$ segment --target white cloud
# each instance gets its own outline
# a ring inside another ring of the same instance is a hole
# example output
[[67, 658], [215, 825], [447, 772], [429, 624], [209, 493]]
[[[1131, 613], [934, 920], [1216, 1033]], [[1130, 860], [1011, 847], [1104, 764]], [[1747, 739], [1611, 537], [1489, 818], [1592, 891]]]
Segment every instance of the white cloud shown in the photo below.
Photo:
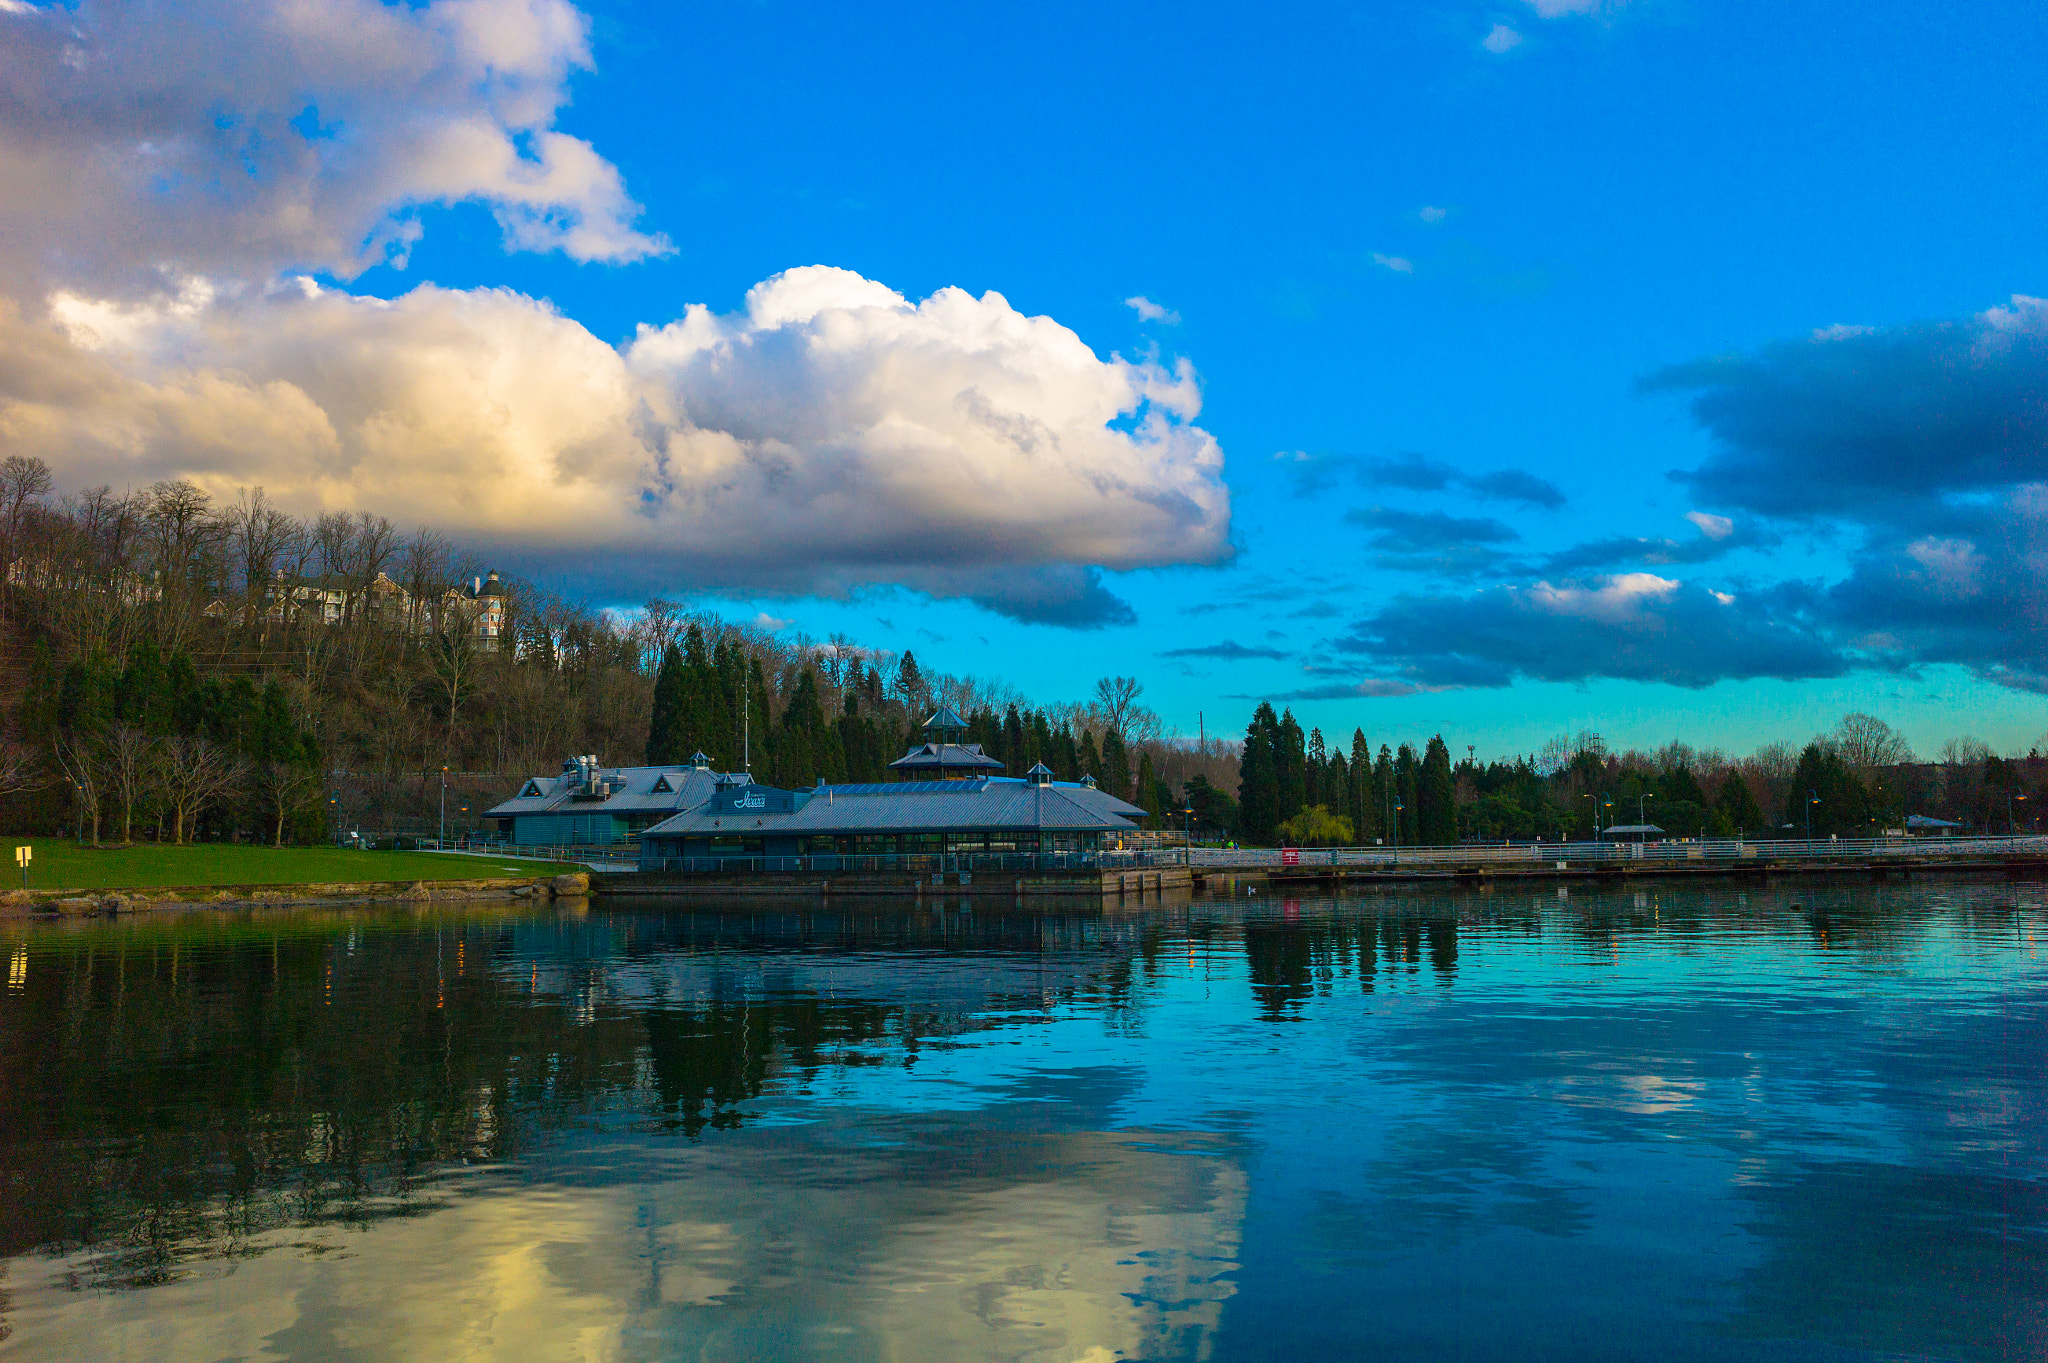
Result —
[[1526, 4], [1541, 18], [1554, 19], [1571, 16], [1583, 16], [1621, 8], [1627, 0], [1525, 0]]
[[852, 272], [816, 266], [786, 272], [750, 290], [744, 312], [721, 316], [700, 305], [616, 350], [546, 304], [510, 291], [421, 288], [390, 302], [298, 287], [211, 294], [196, 282], [172, 299], [136, 305], [61, 293], [46, 324], [11, 310], [0, 318], [0, 434], [11, 450], [44, 456], [75, 485], [189, 477], [221, 497], [252, 484], [299, 511], [366, 508], [481, 540], [577, 555], [708, 586], [836, 593], [879, 581], [989, 601], [1012, 613], [1076, 621], [1107, 604], [1081, 565], [1124, 569], [1227, 557], [1229, 502], [1216, 441], [1193, 423], [1202, 402], [1192, 369], [1099, 358], [1067, 327], [1016, 312], [1001, 296], [944, 289], [918, 305]]
[[756, 614], [748, 623], [757, 628], [770, 632], [779, 632], [794, 624], [794, 619], [777, 617], [764, 611]]
[[586, 18], [564, 0], [439, 0], [413, 9], [366, 0], [202, 0], [170, 8], [87, 2], [75, 8], [9, 6], [0, 16], [0, 230], [15, 271], [61, 265], [76, 281], [123, 294], [155, 286], [162, 266], [177, 274], [265, 278], [292, 267], [350, 276], [385, 258], [402, 259], [419, 233], [418, 206], [472, 200], [489, 206], [514, 246], [590, 261], [627, 261], [669, 249], [631, 226], [638, 212], [617, 170], [587, 143], [552, 127], [573, 71], [589, 66]]
[[1711, 540], [1718, 541], [1728, 538], [1734, 531], [1734, 523], [1730, 518], [1700, 511], [1685, 512], [1685, 519], [1694, 524], [1704, 536]]
[[1419, 220], [1427, 224], [1436, 224], [1442, 222], [1448, 215], [1448, 209], [1437, 206], [1424, 206], [1416, 213]]
[[1395, 273], [1412, 275], [1416, 270], [1412, 261], [1406, 258], [1373, 251], [1372, 258], [1375, 263]]
[[1551, 614], [1589, 619], [1611, 624], [1631, 623], [1642, 619], [1642, 607], [1647, 602], [1663, 601], [1681, 586], [1681, 582], [1644, 572], [1606, 576], [1597, 587], [1589, 588], [1572, 585], [1557, 587], [1547, 582], [1538, 582], [1522, 593], [1529, 604]]
[[1811, 333], [1811, 339], [1816, 342], [1824, 343], [1852, 339], [1874, 333], [1876, 328], [1868, 326], [1837, 323], [1814, 329]]
[[298, 512], [360, 508], [559, 562], [590, 580], [751, 591], [844, 592], [880, 582], [970, 599], [1025, 617], [1097, 624], [1129, 615], [1097, 571], [1227, 558], [1230, 504], [1215, 440], [1194, 424], [1202, 402], [1192, 367], [1101, 358], [1058, 321], [1020, 314], [999, 294], [943, 289], [918, 304], [850, 271], [810, 266], [767, 279], [729, 316], [695, 305], [614, 348], [546, 303], [509, 290], [421, 287], [388, 302], [318, 285], [300, 270], [347, 277], [418, 239], [420, 205], [471, 200], [497, 214], [508, 245], [615, 263], [667, 249], [639, 230], [619, 173], [588, 144], [554, 130], [572, 72], [589, 64], [586, 18], [563, 0], [445, 0], [404, 8], [366, 0], [203, 0], [172, 12], [85, 0], [76, 10], [0, 14], [0, 445], [49, 460], [67, 487], [188, 477], [222, 498], [255, 484]]
[[1125, 304], [1135, 310], [1142, 321], [1151, 322], [1155, 321], [1170, 325], [1178, 324], [1181, 318], [1179, 313], [1140, 295], [1127, 298]]
[[1496, 24], [1482, 40], [1480, 45], [1487, 51], [1497, 55], [1506, 53], [1523, 42], [1522, 34], [1505, 24]]

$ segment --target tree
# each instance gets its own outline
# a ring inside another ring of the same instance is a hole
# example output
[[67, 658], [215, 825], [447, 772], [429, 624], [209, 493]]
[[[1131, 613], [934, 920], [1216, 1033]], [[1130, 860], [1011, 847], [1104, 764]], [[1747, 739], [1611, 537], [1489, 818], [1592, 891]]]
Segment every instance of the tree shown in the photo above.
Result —
[[1360, 729], [1355, 729], [1351, 741], [1348, 773], [1350, 798], [1348, 811], [1353, 823], [1355, 835], [1361, 845], [1376, 835], [1378, 821], [1376, 804], [1373, 797], [1374, 787], [1372, 748]]
[[1420, 842], [1418, 779], [1420, 763], [1411, 744], [1404, 743], [1399, 748], [1394, 765], [1396, 808], [1398, 824], [1398, 844], [1413, 846]]
[[1255, 845], [1269, 845], [1280, 822], [1277, 753], [1280, 723], [1270, 704], [1262, 701], [1248, 723], [1239, 765], [1238, 826], [1243, 841]]
[[1156, 828], [1161, 827], [1161, 817], [1165, 807], [1161, 799], [1161, 791], [1149, 751], [1141, 751], [1140, 761], [1136, 784], [1136, 803], [1146, 811], [1146, 826]]
[[1873, 818], [1867, 790], [1832, 746], [1814, 742], [1802, 750], [1792, 776], [1785, 820], [1796, 834], [1804, 836], [1810, 824], [1813, 837], [1868, 835]]
[[1860, 778], [1866, 781], [1880, 768], [1896, 766], [1913, 760], [1913, 754], [1905, 739], [1882, 720], [1863, 712], [1851, 712], [1842, 717], [1833, 734], [1833, 742], [1847, 766]]
[[1104, 720], [1107, 733], [1118, 735], [1120, 742], [1129, 732], [1132, 719], [1139, 708], [1137, 699], [1143, 690], [1143, 685], [1134, 678], [1118, 676], [1101, 678], [1096, 682], [1095, 695], [1096, 705]]
[[1127, 751], [1121, 735], [1116, 729], [1110, 728], [1104, 733], [1101, 749], [1102, 770], [1100, 780], [1103, 789], [1120, 799], [1128, 800], [1132, 797], [1131, 776]]
[[120, 844], [131, 843], [134, 820], [150, 775], [157, 739], [134, 725], [120, 723], [108, 730], [102, 749], [105, 759], [106, 785], [120, 806]]
[[1332, 813], [1325, 805], [1314, 805], [1279, 825], [1275, 832], [1285, 844], [1295, 846], [1349, 846], [1355, 834], [1349, 818]]
[[244, 764], [237, 754], [210, 739], [195, 735], [174, 735], [160, 741], [154, 751], [153, 784], [171, 818], [174, 843], [183, 844], [208, 806], [231, 791], [243, 777]]
[[688, 680], [683, 652], [671, 641], [661, 654], [655, 683], [649, 729], [645, 750], [645, 762], [651, 766], [682, 765], [690, 755], [684, 744], [689, 740], [683, 730], [687, 705]]
[[99, 842], [103, 778], [102, 752], [96, 735], [90, 731], [59, 732], [52, 737], [52, 754], [62, 774], [73, 789], [81, 832], [90, 831], [90, 842], [96, 846]]
[[1102, 760], [1097, 750], [1092, 731], [1084, 730], [1078, 746], [1076, 761], [1077, 773], [1075, 778], [1093, 777], [1099, 786], [1102, 781]]
[[1276, 774], [1276, 810], [1279, 819], [1286, 820], [1298, 813], [1307, 804], [1305, 735], [1289, 708], [1282, 712], [1274, 738]]
[[1452, 846], [1458, 841], [1455, 784], [1452, 775], [1447, 745], [1440, 734], [1429, 739], [1416, 783], [1418, 841], [1427, 845]]
[[1726, 837], [1753, 834], [1763, 830], [1767, 821], [1748, 784], [1738, 772], [1730, 772], [1724, 779], [1713, 803], [1713, 828], [1718, 835]]

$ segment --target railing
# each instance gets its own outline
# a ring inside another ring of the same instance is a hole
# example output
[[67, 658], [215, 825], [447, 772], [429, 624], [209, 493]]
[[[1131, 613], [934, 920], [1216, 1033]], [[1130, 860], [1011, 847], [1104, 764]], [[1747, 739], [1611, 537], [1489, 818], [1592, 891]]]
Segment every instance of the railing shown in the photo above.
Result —
[[1185, 855], [1196, 868], [1260, 870], [1315, 868], [1382, 870], [1439, 869], [1477, 865], [1605, 864], [1710, 862], [1737, 865], [1762, 861], [1856, 861], [1977, 857], [2048, 856], [2048, 835], [2025, 835], [2010, 837], [1979, 837], [1775, 840], [1672, 840], [1642, 843], [1608, 841], [1498, 845], [1475, 844], [1405, 848], [1275, 849], [1193, 849]]
[[639, 864], [643, 871], [676, 874], [813, 873], [888, 872], [918, 875], [999, 872], [1077, 872], [1185, 865], [1184, 852], [1175, 850], [1050, 853], [848, 854], [690, 856], [686, 857], [643, 857]]

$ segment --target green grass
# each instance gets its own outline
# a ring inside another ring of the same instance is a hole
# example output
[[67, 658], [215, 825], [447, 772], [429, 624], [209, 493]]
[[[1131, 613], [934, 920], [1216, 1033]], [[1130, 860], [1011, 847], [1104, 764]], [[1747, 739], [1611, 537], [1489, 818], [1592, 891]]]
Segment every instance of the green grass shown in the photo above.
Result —
[[0, 889], [19, 889], [22, 883], [10, 849], [24, 845], [34, 848], [28, 876], [29, 889], [104, 889], [224, 885], [280, 885], [349, 882], [484, 879], [511, 875], [530, 877], [576, 871], [584, 868], [548, 862], [416, 852], [378, 852], [327, 847], [285, 848], [219, 844], [183, 846], [146, 844], [119, 849], [83, 848], [64, 840], [0, 835]]

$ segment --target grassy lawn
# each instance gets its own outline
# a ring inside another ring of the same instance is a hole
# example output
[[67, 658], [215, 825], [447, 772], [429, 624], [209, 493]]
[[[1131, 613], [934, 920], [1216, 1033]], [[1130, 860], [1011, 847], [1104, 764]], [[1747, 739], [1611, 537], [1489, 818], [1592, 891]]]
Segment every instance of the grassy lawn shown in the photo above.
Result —
[[256, 846], [215, 844], [184, 846], [145, 844], [122, 849], [87, 849], [63, 840], [0, 835], [0, 889], [19, 889], [21, 882], [11, 849], [26, 845], [34, 848], [27, 881], [30, 889], [105, 889], [150, 887], [476, 879], [515, 875], [525, 877], [557, 874], [584, 868], [538, 861], [414, 852], [381, 852], [325, 847], [280, 849]]

